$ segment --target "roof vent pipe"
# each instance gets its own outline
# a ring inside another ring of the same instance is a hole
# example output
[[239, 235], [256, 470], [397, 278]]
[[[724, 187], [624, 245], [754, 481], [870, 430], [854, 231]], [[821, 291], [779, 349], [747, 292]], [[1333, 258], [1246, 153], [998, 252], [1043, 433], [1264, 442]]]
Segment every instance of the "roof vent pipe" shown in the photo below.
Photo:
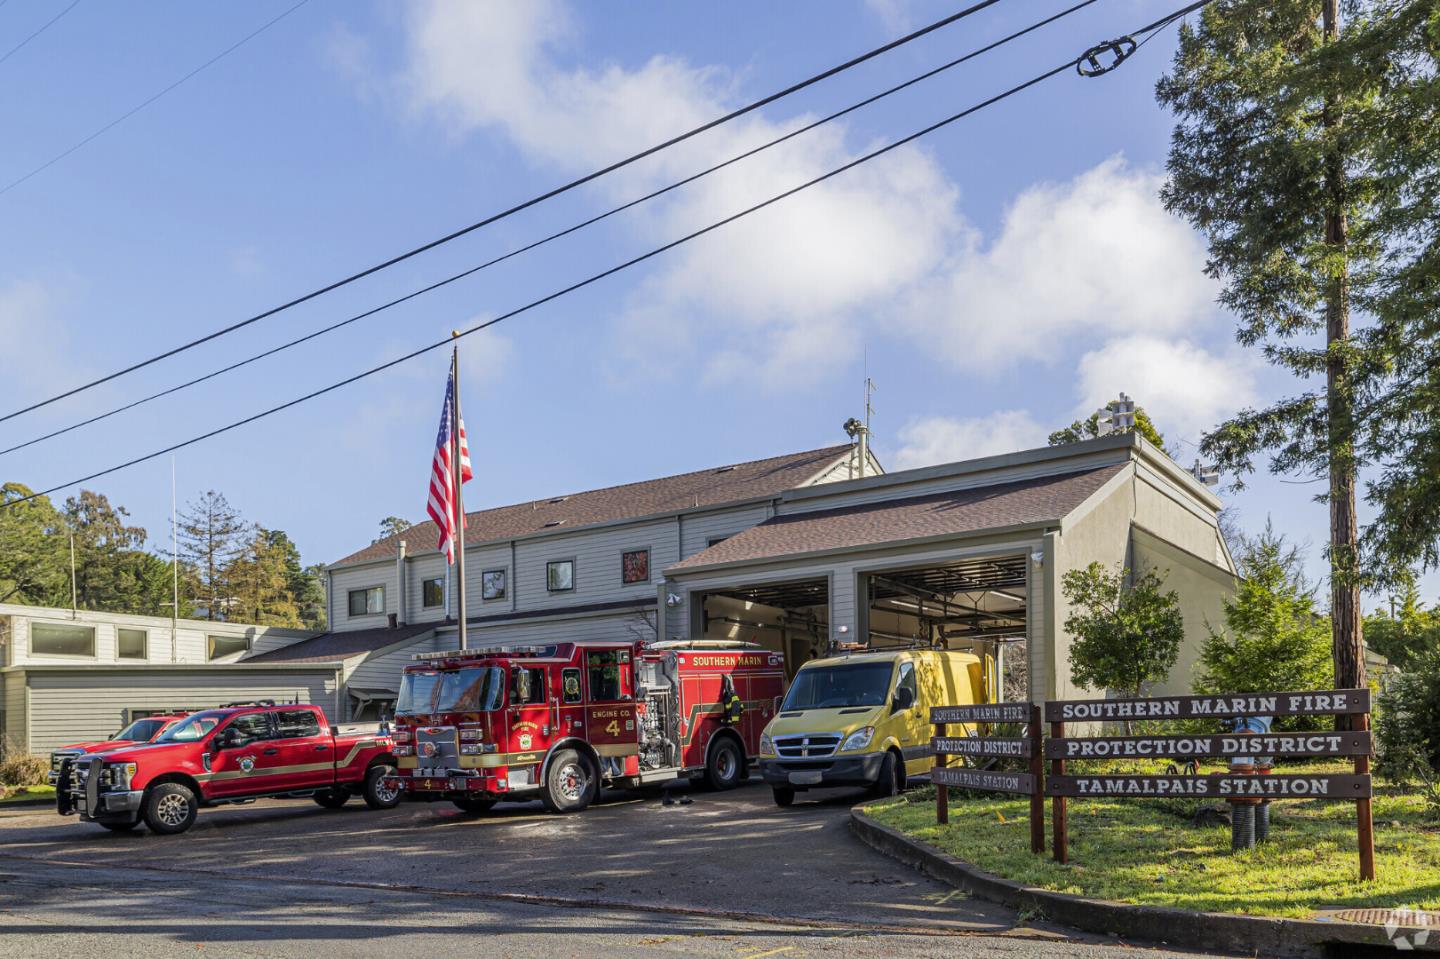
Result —
[[390, 617], [392, 627], [406, 624], [406, 599], [407, 593], [406, 562], [406, 541], [400, 539], [398, 543], [397, 562], [397, 612]]

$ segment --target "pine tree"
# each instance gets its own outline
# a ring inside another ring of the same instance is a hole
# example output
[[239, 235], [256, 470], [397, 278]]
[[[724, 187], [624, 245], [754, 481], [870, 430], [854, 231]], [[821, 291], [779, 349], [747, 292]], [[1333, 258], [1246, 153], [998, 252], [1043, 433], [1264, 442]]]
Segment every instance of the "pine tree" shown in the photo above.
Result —
[[[1066, 428], [1052, 432], [1048, 437], [1048, 445], [1056, 446], [1100, 437], [1099, 422], [1100, 411], [1097, 411], [1084, 420], [1076, 420]], [[1164, 437], [1158, 430], [1144, 408], [1136, 407], [1134, 416], [1135, 422], [1133, 427], [1127, 427], [1117, 432], [1135, 432], [1162, 451], [1166, 449]]]
[[198, 601], [205, 607], [205, 618], [209, 620], [226, 619], [232, 592], [228, 574], [232, 563], [245, 548], [249, 526], [229, 504], [223, 494], [211, 490], [189, 504], [179, 518], [178, 533], [182, 558], [196, 571]]
[[113, 507], [105, 495], [82, 489], [79, 494], [65, 500], [64, 516], [66, 532], [74, 540], [75, 584], [76, 602], [79, 608], [117, 612], [158, 613], [156, 600], [168, 599], [168, 587], [160, 597], [145, 594], [151, 584], [144, 575], [147, 555], [143, 549], [147, 534], [143, 528], [127, 525], [128, 513], [123, 507]]
[[[35, 605], [69, 605], [68, 554], [60, 548], [63, 519], [47, 498], [39, 497], [0, 510], [0, 603], [19, 603]], [[0, 505], [31, 496], [33, 491], [19, 483], [8, 483], [0, 487]]]
[[297, 627], [302, 625], [298, 606], [292, 599], [285, 546], [289, 543], [288, 538], [275, 539], [271, 532], [257, 527], [252, 532], [243, 549], [226, 567], [224, 577], [228, 590], [227, 616], [232, 619], [261, 625]]
[[[1329, 546], [1333, 667], [1338, 687], [1365, 686], [1360, 595], [1363, 580], [1355, 502], [1358, 470], [1369, 461], [1397, 462], [1400, 476], [1426, 475], [1420, 494], [1383, 481], [1371, 493], [1382, 509], [1373, 540], [1387, 551], [1434, 540], [1440, 529], [1440, 430], [1433, 412], [1440, 376], [1434, 339], [1440, 335], [1436, 228], [1440, 125], [1436, 120], [1435, 70], [1440, 28], [1426, 0], [1354, 0], [1342, 25], [1338, 0], [1232, 0], [1205, 8], [1196, 25], [1183, 27], [1172, 72], [1157, 84], [1157, 97], [1177, 115], [1163, 201], [1208, 235], [1208, 273], [1224, 282], [1220, 302], [1238, 317], [1238, 339], [1303, 380], [1325, 377], [1325, 389], [1308, 388], [1265, 409], [1244, 411], [1205, 438], [1201, 450], [1232, 476], [1243, 478], [1265, 454], [1274, 472], [1311, 474], [1326, 481], [1331, 523]], [[1394, 371], [1406, 367], [1429, 372], [1416, 382], [1427, 401], [1412, 412], [1428, 419], [1426, 438], [1414, 440], [1430, 456], [1392, 457], [1385, 436], [1411, 413], [1393, 408], [1389, 420], [1376, 416], [1376, 398], [1395, 394]], [[1352, 336], [1351, 313], [1358, 309], [1374, 319], [1374, 326]], [[1406, 536], [1388, 536], [1419, 517]], [[1376, 555], [1371, 570], [1389, 565]]]

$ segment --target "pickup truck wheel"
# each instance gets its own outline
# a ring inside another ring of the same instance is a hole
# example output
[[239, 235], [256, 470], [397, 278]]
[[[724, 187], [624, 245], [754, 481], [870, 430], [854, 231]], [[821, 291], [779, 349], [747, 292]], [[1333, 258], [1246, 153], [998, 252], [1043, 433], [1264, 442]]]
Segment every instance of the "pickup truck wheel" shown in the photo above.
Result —
[[341, 789], [329, 789], [316, 793], [312, 798], [319, 805], [327, 809], [338, 809], [344, 806], [350, 797], [349, 793]]
[[108, 830], [115, 832], [128, 832], [133, 830], [138, 824], [138, 822], [100, 822], [99, 824]]
[[199, 810], [195, 794], [187, 787], [179, 783], [163, 783], [150, 790], [143, 803], [143, 819], [151, 832], [162, 835], [171, 835], [185, 832], [193, 825]]
[[553, 812], [569, 812], [582, 810], [592, 802], [598, 792], [598, 772], [587, 758], [575, 750], [565, 749], [556, 753], [551, 761], [542, 793], [542, 800], [547, 809]]
[[385, 777], [393, 775], [395, 771], [393, 767], [386, 765], [376, 765], [368, 769], [364, 780], [363, 797], [368, 807], [374, 810], [382, 810], [394, 808], [399, 802], [401, 797], [400, 790], [383, 784]]
[[716, 790], [726, 790], [735, 787], [741, 780], [744, 768], [744, 759], [740, 749], [728, 735], [714, 744], [706, 766], [706, 779], [709, 786]]
[[774, 801], [777, 806], [783, 808], [787, 808], [793, 805], [796, 794], [794, 789], [785, 787], [774, 787], [773, 792]]
[[451, 800], [454, 806], [465, 813], [474, 814], [480, 814], [488, 811], [496, 805], [497, 800], [488, 798], [468, 797]]

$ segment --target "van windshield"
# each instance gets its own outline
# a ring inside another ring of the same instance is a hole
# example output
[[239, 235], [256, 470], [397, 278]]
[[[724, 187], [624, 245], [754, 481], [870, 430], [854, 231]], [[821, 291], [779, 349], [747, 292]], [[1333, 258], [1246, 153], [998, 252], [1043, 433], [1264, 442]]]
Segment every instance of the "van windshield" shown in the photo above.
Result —
[[893, 663], [881, 661], [814, 668], [802, 668], [797, 674], [780, 709], [784, 711], [882, 705], [887, 700]]

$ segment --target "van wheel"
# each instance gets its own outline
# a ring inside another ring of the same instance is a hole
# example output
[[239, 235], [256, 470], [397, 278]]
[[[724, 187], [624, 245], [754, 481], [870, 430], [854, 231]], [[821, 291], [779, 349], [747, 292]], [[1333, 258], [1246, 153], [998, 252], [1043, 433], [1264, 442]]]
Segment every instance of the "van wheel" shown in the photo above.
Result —
[[590, 804], [598, 793], [599, 775], [590, 760], [575, 750], [565, 749], [555, 753], [548, 769], [542, 791], [542, 800], [547, 809], [553, 812], [570, 812], [582, 810]]
[[740, 783], [744, 776], [744, 758], [740, 749], [732, 738], [726, 736], [713, 745], [706, 767], [706, 780], [711, 788], [717, 790], [727, 790], [733, 788]]
[[487, 812], [496, 805], [497, 800], [488, 798], [468, 797], [466, 798], [452, 799], [452, 804], [458, 809], [469, 814], [479, 814]]
[[199, 811], [195, 794], [181, 783], [163, 783], [150, 790], [143, 803], [143, 818], [151, 832], [162, 835], [171, 835], [186, 832], [193, 824]]
[[887, 797], [899, 795], [903, 788], [903, 767], [899, 766], [895, 753], [887, 751], [882, 762], [879, 776], [872, 790], [876, 796]]
[[384, 778], [395, 773], [394, 767], [382, 764], [370, 767], [366, 772], [363, 789], [363, 799], [371, 810], [384, 810], [393, 808], [399, 803], [401, 796], [399, 789], [385, 785]]
[[341, 789], [328, 789], [316, 793], [312, 798], [319, 805], [327, 809], [338, 809], [345, 805], [350, 797], [349, 793]]

